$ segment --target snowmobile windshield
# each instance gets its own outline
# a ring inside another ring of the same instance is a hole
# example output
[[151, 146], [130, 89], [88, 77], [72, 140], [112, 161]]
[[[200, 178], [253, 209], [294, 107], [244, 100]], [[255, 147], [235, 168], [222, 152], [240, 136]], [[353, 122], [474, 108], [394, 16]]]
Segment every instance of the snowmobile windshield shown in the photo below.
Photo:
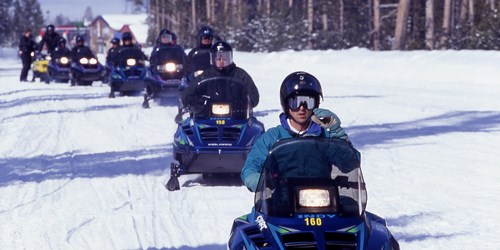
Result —
[[272, 216], [291, 217], [300, 213], [311, 213], [315, 212], [332, 213], [348, 216], [356, 216], [362, 214], [366, 206], [367, 195], [359, 163], [349, 143], [343, 140], [328, 138], [308, 137], [310, 138], [297, 138], [281, 140], [274, 145], [265, 161], [255, 196], [255, 210]]
[[224, 117], [227, 119], [248, 119], [250, 112], [249, 97], [247, 89], [239, 79], [231, 77], [213, 77], [198, 82], [195, 91], [195, 97], [191, 105], [191, 111], [195, 114], [195, 118], [206, 119], [217, 117]]
[[139, 48], [135, 47], [131, 47], [129, 48], [121, 49], [117, 55], [115, 56], [116, 60], [115, 65], [118, 66], [125, 67], [130, 66], [128, 67], [135, 66], [144, 66], [144, 55], [142, 51]]
[[78, 49], [76, 55], [76, 60], [74, 61], [78, 61], [81, 58], [87, 58], [87, 59], [91, 58], [95, 58], [94, 54], [93, 53], [90, 49], [91, 48], [85, 47], [83, 47]]
[[160, 65], [168, 63], [174, 63], [179, 65], [183, 65], [184, 63], [185, 58], [185, 54], [183, 50], [180, 46], [162, 46], [153, 51], [151, 55], [150, 60], [151, 65]]

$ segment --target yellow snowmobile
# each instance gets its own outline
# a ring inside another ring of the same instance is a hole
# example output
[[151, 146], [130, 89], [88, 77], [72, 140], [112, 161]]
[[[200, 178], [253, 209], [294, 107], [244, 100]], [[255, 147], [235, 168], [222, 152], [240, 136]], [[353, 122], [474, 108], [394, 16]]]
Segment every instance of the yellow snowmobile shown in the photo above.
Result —
[[33, 60], [34, 58], [32, 65], [33, 76], [32, 81], [35, 81], [35, 78], [39, 78], [40, 82], [44, 82], [48, 84], [50, 82], [50, 78], [48, 72], [48, 68], [49, 58], [47, 55], [40, 53], [33, 52], [32, 54]]

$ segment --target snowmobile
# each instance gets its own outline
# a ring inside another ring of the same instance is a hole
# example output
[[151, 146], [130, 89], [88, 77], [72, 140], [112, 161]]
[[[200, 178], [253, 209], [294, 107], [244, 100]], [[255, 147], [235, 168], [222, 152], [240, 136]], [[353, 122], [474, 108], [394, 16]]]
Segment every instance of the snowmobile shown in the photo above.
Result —
[[64, 83], [68, 83], [70, 79], [70, 67], [71, 63], [70, 56], [68, 55], [63, 55], [56, 58], [52, 56], [49, 60], [48, 67], [49, 77], [49, 81], [52, 80], [56, 82]]
[[248, 92], [240, 80], [232, 77], [215, 77], [202, 80], [196, 85], [195, 94], [195, 99], [189, 106], [190, 116], [179, 124], [174, 136], [173, 149], [173, 157], [179, 163], [171, 162], [171, 175], [166, 187], [169, 191], [180, 190], [178, 176], [185, 174], [201, 174], [207, 178], [213, 175], [235, 175], [239, 176], [247, 155], [254, 142], [264, 131], [264, 125], [252, 115], [252, 109], [249, 101]]
[[184, 70], [186, 56], [183, 50], [178, 46], [165, 46], [157, 48], [157, 51], [154, 51], [150, 59], [151, 66], [150, 69], [150, 75], [147, 79], [146, 84], [146, 92], [144, 96], [143, 108], [149, 108], [149, 101], [155, 98], [172, 97], [179, 97], [179, 88], [181, 84], [185, 69]]
[[72, 86], [79, 85], [91, 85], [93, 81], [102, 81], [103, 67], [99, 62], [90, 49], [85, 48], [78, 52], [80, 53], [76, 57], [72, 59], [70, 70], [70, 80]]
[[145, 79], [148, 69], [145, 63], [145, 56], [139, 47], [129, 47], [121, 50], [114, 60], [111, 73], [109, 77], [110, 92], [109, 97], [114, 99], [115, 95], [114, 92], [120, 92], [121, 94], [125, 94], [135, 92], [140, 92], [144, 90], [145, 84]]
[[48, 61], [47, 57], [49, 57], [45, 54], [32, 52], [33, 61], [32, 66], [33, 75], [32, 82], [34, 82], [36, 78], [39, 78], [41, 83], [42, 82], [49, 83], [50, 81], [49, 75], [48, 72]]
[[227, 249], [378, 249], [395, 250], [399, 249], [399, 244], [388, 229], [384, 219], [365, 210], [367, 201], [367, 193], [359, 162], [352, 166], [340, 168], [333, 164], [336, 157], [342, 157], [343, 152], [350, 152], [350, 143], [343, 140], [330, 138], [307, 137], [286, 139], [277, 142], [270, 151], [264, 164], [255, 195], [252, 212], [235, 219], [232, 226]]

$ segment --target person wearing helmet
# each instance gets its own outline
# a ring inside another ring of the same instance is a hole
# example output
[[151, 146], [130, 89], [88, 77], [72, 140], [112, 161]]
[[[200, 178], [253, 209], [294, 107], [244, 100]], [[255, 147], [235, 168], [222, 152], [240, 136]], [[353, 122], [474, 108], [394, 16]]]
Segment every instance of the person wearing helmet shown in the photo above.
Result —
[[110, 44], [111, 42], [111, 47], [108, 49], [106, 57], [106, 65], [112, 65], [112, 59], [115, 54], [116, 51], [117, 53], [118, 48], [120, 45], [120, 41], [119, 39], [115, 37], [116, 38], [111, 39]]
[[153, 52], [156, 48], [164, 46], [174, 45], [173, 38], [173, 34], [170, 30], [166, 29], [162, 29], [156, 39], [156, 42], [154, 47], [153, 50]]
[[194, 77], [202, 71], [210, 67], [210, 51], [214, 38], [214, 32], [212, 28], [205, 26], [200, 29], [199, 34], [199, 45], [191, 50], [190, 51], [187, 56], [187, 68], [186, 75], [188, 78]]
[[76, 45], [71, 49], [71, 58], [72, 62], [76, 62], [80, 59], [84, 57], [88, 58], [90, 57], [94, 57], [93, 53], [88, 46], [85, 45], [85, 40], [83, 36], [82, 35], [78, 35], [75, 37], [75, 41]]
[[[306, 72], [299, 71], [289, 74], [283, 81], [280, 88], [280, 100], [283, 111], [280, 115], [280, 125], [269, 129], [256, 140], [250, 152], [242, 169], [241, 176], [244, 183], [250, 191], [255, 192], [263, 165], [269, 151], [278, 140], [287, 138], [312, 136], [343, 139], [349, 141], [348, 137], [341, 125], [340, 119], [334, 113], [327, 109], [318, 108], [323, 95], [320, 83], [314, 76]], [[335, 163], [341, 168], [344, 166], [352, 166], [354, 161], [359, 161], [353, 165], [359, 164], [360, 156], [359, 152], [350, 143], [348, 144], [352, 147], [342, 154], [342, 162]]]
[[27, 78], [28, 73], [32, 63], [32, 57], [31, 53], [34, 52], [35, 48], [36, 48], [36, 44], [32, 39], [32, 33], [31, 29], [26, 29], [21, 37], [19, 45], [19, 54], [22, 61], [22, 65], [23, 65], [20, 75], [20, 82], [24, 82], [28, 81]]
[[182, 46], [176, 44], [176, 34], [167, 29], [162, 29], [156, 40], [156, 43], [153, 49], [149, 58], [151, 65], [155, 66], [161, 64], [164, 60], [168, 60], [174, 58], [182, 57], [182, 62], [178, 63], [184, 65], [186, 60], [186, 55]]
[[71, 55], [71, 51], [67, 48], [66, 43], [67, 43], [65, 38], [61, 37], [58, 42], [57, 45], [57, 46], [54, 50], [51, 56], [52, 59], [50, 60], [55, 60], [58, 58], [64, 57], [68, 57], [68, 60]]
[[46, 46], [48, 55], [49, 54], [51, 54], [57, 46], [57, 44], [60, 38], [60, 35], [56, 32], [55, 31], [55, 26], [51, 24], [49, 24], [46, 28], [46, 30], [38, 46], [40, 53], [43, 49], [44, 45]]
[[[133, 36], [131, 32], [124, 32], [122, 35], [122, 45], [118, 47], [116, 53], [113, 53], [113, 60], [119, 60], [120, 56], [120, 53], [122, 53], [122, 51], [130, 49], [138, 50], [142, 52], [142, 49], [138, 45], [133, 42]], [[147, 56], [143, 53], [142, 54], [143, 60], [147, 60]], [[116, 64], [114, 61], [113, 64]]]
[[204, 70], [201, 74], [194, 78], [193, 83], [188, 84], [188, 86], [182, 93], [182, 102], [184, 106], [189, 106], [195, 99], [194, 93], [198, 82], [204, 79], [220, 76], [233, 77], [240, 79], [247, 90], [249, 94], [251, 107], [253, 108], [257, 106], [259, 102], [259, 92], [252, 78], [246, 71], [241, 68], [237, 67], [233, 61], [233, 52], [231, 47], [228, 43], [221, 41], [216, 43], [211, 46], [210, 55], [211, 65], [208, 69]]

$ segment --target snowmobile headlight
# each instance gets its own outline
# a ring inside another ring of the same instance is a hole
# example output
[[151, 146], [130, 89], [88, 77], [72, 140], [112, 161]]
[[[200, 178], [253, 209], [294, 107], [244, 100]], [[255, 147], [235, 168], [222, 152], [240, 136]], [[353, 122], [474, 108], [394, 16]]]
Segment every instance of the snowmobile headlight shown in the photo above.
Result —
[[61, 57], [59, 60], [61, 64], [65, 64], [69, 63], [69, 59], [66, 57]]
[[176, 71], [176, 64], [172, 63], [166, 63], [164, 66], [165, 71], [169, 72], [173, 72]]
[[98, 62], [96, 58], [90, 58], [89, 63], [93, 65], [97, 64], [97, 62]]
[[86, 58], [82, 58], [79, 60], [80, 64], [88, 64], [89, 60]]
[[137, 62], [136, 59], [132, 58], [130, 58], [126, 60], [127, 67], [128, 66], [135, 66]]
[[325, 189], [301, 189], [303, 190], [299, 190], [299, 205], [305, 207], [327, 207], [331, 205], [330, 196], [329, 190]]
[[35, 56], [35, 53], [33, 52], [31, 52], [31, 55], [30, 53], [31, 57]]
[[230, 105], [228, 104], [212, 104], [212, 114], [217, 115], [228, 115], [230, 112]]
[[45, 59], [49, 61], [51, 60], [51, 56], [46, 56]]

